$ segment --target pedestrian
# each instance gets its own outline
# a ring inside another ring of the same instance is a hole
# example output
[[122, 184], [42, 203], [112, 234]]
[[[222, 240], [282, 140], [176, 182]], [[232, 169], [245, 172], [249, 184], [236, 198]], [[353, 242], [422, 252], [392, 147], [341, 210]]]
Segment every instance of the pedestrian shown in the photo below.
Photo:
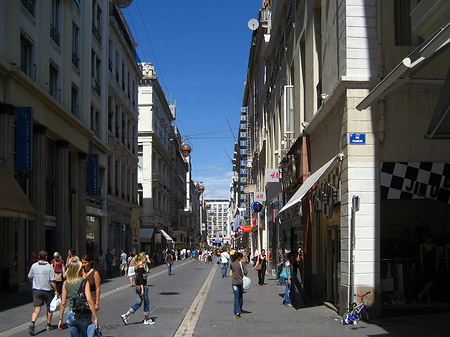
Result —
[[135, 272], [136, 260], [135, 261], [136, 254], [133, 252], [131, 252], [129, 257], [128, 258], [128, 275], [130, 282], [130, 286], [132, 287], [134, 286], [135, 274], [136, 276]]
[[86, 254], [81, 258], [82, 266], [82, 274], [83, 279], [87, 279], [89, 284], [92, 298], [94, 302], [94, 306], [96, 311], [100, 310], [100, 293], [101, 277], [98, 271], [93, 268], [93, 260], [92, 255]]
[[172, 251], [168, 250], [166, 255], [165, 258], [166, 263], [168, 267], [168, 274], [169, 276], [172, 275], [172, 271], [173, 259], [174, 259]]
[[247, 275], [247, 271], [246, 264], [242, 262], [242, 253], [236, 252], [234, 262], [231, 263], [230, 267], [232, 271], [232, 288], [234, 295], [234, 318], [241, 318], [241, 316], [243, 305], [243, 295], [244, 291], [243, 286], [243, 275]]
[[108, 251], [105, 257], [106, 261], [107, 271], [107, 277], [111, 278], [112, 276], [112, 269], [114, 260], [114, 256], [111, 250], [108, 250]]
[[146, 252], [142, 252], [137, 256], [136, 263], [136, 285], [135, 289], [137, 296], [137, 301], [125, 314], [121, 315], [121, 317], [125, 325], [128, 325], [128, 320], [130, 315], [136, 312], [136, 311], [142, 304], [144, 301], [144, 325], [152, 325], [156, 323], [153, 320], [149, 318], [150, 305], [148, 295], [148, 289], [145, 270], [144, 269], [144, 265], [146, 262]]
[[59, 252], [55, 252], [54, 254], [54, 258], [51, 262], [51, 264], [54, 270], [56, 284], [58, 293], [60, 294], [62, 293], [62, 289], [63, 281], [65, 273], [65, 264]]
[[222, 251], [220, 255], [221, 261], [221, 268], [222, 278], [227, 277], [227, 268], [228, 270], [230, 256], [228, 252], [226, 251]]
[[127, 276], [127, 255], [124, 250], [121, 250], [120, 261], [120, 275], [121, 277], [123, 272], [125, 277]]
[[68, 266], [68, 265], [70, 262], [70, 261], [73, 257], [74, 255], [75, 257], [75, 250], [73, 249], [69, 249], [68, 252], [68, 254], [65, 265]]
[[[63, 285], [63, 289], [60, 309], [58, 329], [61, 331], [63, 330], [63, 317], [67, 300], [69, 300], [69, 310], [66, 318], [71, 337], [92, 337], [98, 328], [98, 320], [94, 303], [91, 293], [89, 282], [84, 280], [81, 275], [82, 263], [78, 256], [73, 256], [70, 263], [67, 267], [66, 278]], [[84, 292], [91, 312], [87, 314], [76, 314], [74, 311], [74, 300], [80, 292], [80, 290]], [[84, 290], [82, 288], [84, 284]]]
[[97, 269], [100, 274], [101, 279], [104, 279], [105, 277], [105, 268], [106, 258], [104, 254], [103, 250], [101, 250], [99, 251]]
[[293, 306], [291, 302], [290, 293], [292, 278], [291, 266], [293, 261], [293, 254], [290, 252], [286, 254], [287, 259], [285, 263], [285, 266], [281, 275], [282, 276], [286, 278], [285, 283], [285, 294], [283, 300], [283, 304], [288, 307], [292, 307]]
[[[292, 267], [292, 282], [290, 291], [290, 295], [291, 301], [296, 307], [301, 306], [308, 302], [308, 298], [304, 290], [300, 281], [301, 277], [301, 273], [300, 272], [301, 268], [301, 264], [303, 261], [303, 252], [304, 251], [300, 250], [300, 254], [296, 252], [293, 252], [294, 256]], [[297, 273], [300, 273], [300, 280], [298, 277]]]
[[32, 280], [33, 298], [33, 303], [34, 309], [29, 327], [29, 332], [33, 337], [35, 334], [35, 323], [40, 313], [41, 307], [45, 302], [47, 311], [47, 323], [46, 330], [52, 330], [51, 322], [53, 313], [50, 310], [49, 306], [54, 296], [54, 295], [59, 296], [56, 285], [54, 271], [53, 267], [47, 262], [48, 256], [47, 251], [40, 251], [38, 255], [39, 260], [32, 265], [28, 274], [28, 278]]
[[265, 274], [266, 272], [268, 260], [267, 256], [264, 249], [262, 249], [260, 255], [258, 255], [254, 269], [258, 271], [258, 277], [259, 281], [258, 284], [262, 286], [264, 285]]

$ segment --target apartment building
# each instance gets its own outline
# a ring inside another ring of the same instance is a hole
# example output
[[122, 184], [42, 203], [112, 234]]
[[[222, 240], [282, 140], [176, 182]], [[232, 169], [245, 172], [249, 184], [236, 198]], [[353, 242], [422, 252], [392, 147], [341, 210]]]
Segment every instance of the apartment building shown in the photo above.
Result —
[[[322, 1], [281, 0], [264, 2], [258, 18], [261, 25], [253, 32], [248, 74], [242, 106], [248, 108], [248, 152], [249, 184], [266, 193], [264, 219], [246, 235], [256, 244], [255, 233], [259, 228], [261, 247], [273, 250], [273, 261], [278, 261], [277, 252], [283, 248], [294, 250], [304, 248], [305, 264], [302, 274], [306, 290], [312, 296], [335, 305], [340, 312], [345, 311], [354, 294], [370, 291], [367, 302], [376, 316], [386, 309], [421, 306], [448, 301], [448, 292], [442, 291], [450, 239], [448, 223], [444, 216], [448, 211], [448, 178], [449, 146], [447, 124], [449, 58], [449, 4], [445, 1]], [[274, 169], [282, 172], [278, 182], [272, 181]], [[433, 280], [428, 278], [426, 270], [432, 270]]]

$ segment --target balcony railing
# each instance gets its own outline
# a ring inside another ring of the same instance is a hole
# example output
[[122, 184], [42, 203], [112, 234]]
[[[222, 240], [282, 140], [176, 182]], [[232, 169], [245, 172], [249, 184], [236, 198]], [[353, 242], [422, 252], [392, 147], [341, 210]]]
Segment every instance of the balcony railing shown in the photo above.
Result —
[[32, 16], [35, 17], [35, 6], [36, 0], [21, 0], [22, 5], [23, 5]]
[[53, 41], [59, 46], [60, 44], [60, 34], [57, 28], [52, 25], [54, 24], [51, 24], [50, 27], [50, 36]]
[[98, 27], [96, 27], [93, 23], [92, 28], [92, 30], [93, 34], [99, 43], [100, 45], [101, 43], [102, 38], [101, 33]]
[[74, 52], [72, 52], [72, 63], [78, 70], [79, 68], [79, 59], [78, 55]]

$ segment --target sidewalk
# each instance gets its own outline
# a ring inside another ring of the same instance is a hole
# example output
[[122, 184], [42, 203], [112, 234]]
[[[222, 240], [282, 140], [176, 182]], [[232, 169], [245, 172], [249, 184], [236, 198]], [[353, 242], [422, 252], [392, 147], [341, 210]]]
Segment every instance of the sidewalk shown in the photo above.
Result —
[[450, 318], [450, 313], [444, 313], [414, 316], [400, 316], [374, 320], [369, 323], [361, 322], [356, 326], [340, 324], [340, 317], [337, 313], [318, 302], [311, 301], [306, 307], [296, 309], [282, 305], [284, 286], [276, 285], [276, 278], [266, 275], [265, 286], [259, 286], [257, 274], [249, 265], [249, 275], [252, 280], [252, 287], [244, 293], [244, 302], [243, 309], [248, 313], [243, 313], [241, 319], [235, 319], [233, 313], [233, 294], [231, 288], [231, 277], [222, 279], [219, 270], [215, 276], [195, 331], [195, 337], [220, 336], [244, 336], [248, 337], [281, 336], [402, 336], [445, 336], [449, 334], [445, 324]]
[[[0, 336], [2, 336], [2, 332], [13, 328], [25, 323], [29, 324], [33, 310], [32, 301], [32, 294], [31, 289], [28, 287], [21, 291], [12, 293], [1, 293], [0, 314]], [[117, 276], [105, 279], [101, 284], [101, 296], [113, 291], [120, 291], [121, 289], [129, 287], [129, 279], [123, 276], [119, 277], [117, 271]], [[150, 275], [158, 272], [167, 270], [167, 266], [164, 264], [151, 268]], [[45, 308], [42, 308], [38, 319], [45, 319]], [[57, 321], [54, 317], [51, 323], [56, 324]], [[58, 311], [53, 315], [55, 316], [58, 312]]]

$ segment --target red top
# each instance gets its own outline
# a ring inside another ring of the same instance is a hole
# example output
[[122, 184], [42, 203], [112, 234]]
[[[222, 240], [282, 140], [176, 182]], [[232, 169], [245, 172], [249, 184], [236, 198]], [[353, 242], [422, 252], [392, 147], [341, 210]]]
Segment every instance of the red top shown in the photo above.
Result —
[[63, 271], [64, 260], [62, 259], [61, 258], [58, 262], [56, 259], [54, 259], [51, 261], [51, 265], [53, 266], [55, 274], [56, 273], [62, 273]]

